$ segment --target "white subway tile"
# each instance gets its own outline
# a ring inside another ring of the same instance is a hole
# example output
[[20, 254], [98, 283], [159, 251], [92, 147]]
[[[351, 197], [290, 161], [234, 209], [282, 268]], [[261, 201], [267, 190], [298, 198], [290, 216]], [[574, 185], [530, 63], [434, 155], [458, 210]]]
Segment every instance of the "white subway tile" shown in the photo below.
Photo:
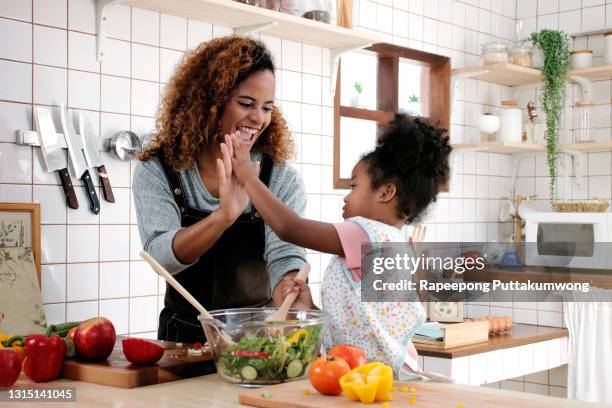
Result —
[[302, 71], [302, 48], [301, 43], [282, 39], [282, 68], [286, 70], [297, 71]]
[[299, 72], [287, 71], [281, 71], [282, 75], [281, 77], [282, 99], [286, 101], [301, 102], [302, 98], [302, 76]]
[[[68, 225], [67, 252], [67, 258], [68, 262], [97, 262], [98, 258], [99, 227], [96, 225]], [[87, 209], [81, 208], [81, 212]]]
[[159, 88], [156, 83], [134, 80], [132, 80], [131, 95], [131, 114], [136, 115], [155, 117], [157, 111], [159, 95]]
[[28, 1], [17, 1], [5, 0], [0, 2], [0, 16], [5, 17], [21, 20], [28, 21], [32, 21], [32, 3]]
[[587, 32], [597, 30], [604, 29], [606, 25], [605, 20], [606, 13], [605, 12], [605, 6], [600, 6], [598, 7], [582, 8], [582, 20], [581, 31]]
[[391, 34], [393, 30], [393, 19], [394, 15], [392, 7], [387, 7], [377, 3], [376, 18], [376, 27], [377, 31], [389, 34]]
[[5, 184], [0, 184], [0, 202], [32, 202], [32, 186], [28, 184], [29, 185]]
[[34, 103], [58, 106], [62, 103], [67, 104], [67, 99], [68, 80], [67, 76], [68, 74], [67, 69], [51, 67], [34, 65], [33, 92], [34, 90]]
[[[423, 41], [424, 24], [424, 20], [422, 16], [413, 14], [409, 14], [409, 38], [414, 41]], [[412, 48], [416, 47], [416, 44], [412, 45], [414, 43], [410, 42]]]
[[155, 295], [157, 294], [158, 280], [158, 276], [149, 266], [146, 262], [142, 261], [130, 262], [130, 297], [140, 296]]
[[101, 77], [101, 111], [114, 112], [128, 114], [130, 113], [130, 79], [103, 75]]
[[41, 24], [63, 28], [67, 28], [67, 0], [33, 0], [33, 11], [34, 23]]
[[41, 204], [41, 224], [66, 224], [66, 206], [65, 197], [61, 188], [54, 186], [33, 185], [33, 202]]
[[559, 29], [569, 33], [581, 32], [581, 11], [579, 8], [578, 10], [574, 10], [560, 13], [558, 19], [559, 19], [558, 24]]
[[57, 324], [66, 322], [66, 303], [60, 303], [58, 304], [45, 304], [44, 306], [47, 324]]
[[34, 49], [33, 51], [34, 63], [61, 67], [65, 68], [67, 65], [67, 30], [34, 25]]
[[522, 19], [537, 16], [537, 7], [538, 3], [532, 0], [517, 0], [517, 16], [516, 14], [517, 19]]
[[548, 14], [550, 15], [538, 16], [537, 19], [537, 26], [538, 30], [547, 29], [553, 30], [557, 30], [559, 26], [559, 18], [558, 14]]
[[132, 44], [132, 50], [131, 54], [132, 58], [132, 78], [151, 81], [159, 82], [159, 71], [160, 67], [159, 62], [159, 48], [137, 44]]
[[28, 23], [4, 19], [0, 19], [0, 58], [8, 59], [26, 62], [32, 62], [32, 26]]
[[231, 35], [235, 34], [234, 33], [232, 28], [215, 24], [214, 26], [213, 24], [213, 38], [219, 38]]
[[582, 8], [581, 7], [581, 0], [564, 0], [559, 2], [559, 11], [573, 10]]
[[131, 67], [131, 50], [130, 43], [123, 41], [107, 39], [105, 45], [104, 57], [101, 64], [101, 72], [104, 74], [120, 76], [126, 77], [130, 77]]
[[[107, 27], [107, 36], [113, 38], [128, 41], [132, 40], [137, 42], [137, 39], [130, 36], [130, 16], [141, 10], [135, 8], [133, 9], [125, 5], [115, 4], [107, 9], [107, 21], [110, 23]], [[144, 30], [151, 28], [147, 27]], [[106, 52], [104, 56], [106, 59]]]
[[93, 72], [97, 73], [100, 72], [100, 64], [96, 59], [96, 37], [92, 35], [72, 32], [69, 32], [68, 57], [68, 66], [70, 69], [74, 69]]
[[0, 183], [15, 183], [30, 184], [32, 181], [32, 148], [29, 146], [22, 146], [11, 143], [0, 143], [0, 152], [2, 152], [2, 156], [0, 159]]
[[321, 106], [302, 105], [302, 133], [321, 134]]
[[3, 81], [3, 85], [0, 89], [0, 99], [7, 101], [23, 102], [28, 103], [32, 103], [32, 65], [30, 64], [0, 60], [0, 76]]
[[187, 49], [194, 49], [203, 42], [206, 42], [212, 39], [212, 24], [195, 20], [189, 19], [187, 23]]
[[[121, 188], [113, 187], [113, 194], [115, 199], [115, 203], [109, 203], [100, 195], [101, 208], [100, 213], [100, 224], [129, 224], [130, 204], [130, 190], [126, 188]], [[109, 177], [112, 186], [113, 179]]]
[[108, 298], [129, 297], [129, 285], [130, 279], [129, 262], [102, 262], [100, 265], [100, 299]]
[[158, 324], [157, 296], [151, 296], [149, 297], [144, 297], [130, 298], [129, 327], [129, 332], [134, 333], [157, 330]]
[[93, 110], [99, 110], [100, 106], [100, 75], [98, 74], [69, 70], [68, 75], [69, 86], [68, 87], [68, 103], [69, 107], [74, 108]]
[[174, 74], [176, 67], [181, 63], [184, 56], [184, 52], [172, 50], [164, 49], [160, 49], [160, 82], [164, 83], [168, 83], [170, 79]]
[[82, 301], [98, 299], [98, 263], [80, 263], [76, 264], [67, 264], [67, 302]]
[[66, 265], [55, 264], [53, 265], [42, 265], [41, 270], [41, 283], [42, 303], [57, 303], [66, 301]]
[[130, 232], [129, 236], [130, 244], [130, 260], [141, 260], [139, 253], [144, 249], [141, 242], [139, 233], [137, 225], [130, 225]]
[[321, 82], [321, 78], [322, 77], [308, 74], [302, 74], [302, 102], [305, 103], [317, 105], [321, 105], [321, 95], [322, 91]]
[[32, 111], [31, 106], [23, 104], [6, 102], [0, 102], [0, 142], [4, 142], [13, 143], [15, 140], [15, 129], [28, 130], [32, 129]]
[[98, 315], [98, 301], [73, 302], [66, 304], [66, 321], [80, 321], [88, 319]]
[[129, 299], [126, 298], [122, 299], [116, 299], [100, 300], [99, 305], [99, 315], [105, 317], [112, 322], [117, 335], [124, 335], [128, 333], [129, 329]]
[[582, 7], [585, 8], [596, 6], [603, 5], [606, 3], [606, 0], [583, 0], [582, 3]]
[[129, 226], [125, 225], [100, 225], [100, 261], [121, 261], [129, 259], [129, 234], [130, 236]]
[[161, 14], [160, 37], [160, 47], [168, 48], [185, 51], [187, 46], [187, 19], [181, 17], [165, 14]]
[[[68, 0], [68, 28], [72, 30], [95, 34], [95, 20], [96, 14], [95, 2], [91, 0]], [[95, 51], [94, 53], [94, 59], [95, 57]]]
[[43, 264], [58, 263], [62, 263], [66, 262], [66, 226], [50, 225], [41, 225], [41, 242], [42, 262]]

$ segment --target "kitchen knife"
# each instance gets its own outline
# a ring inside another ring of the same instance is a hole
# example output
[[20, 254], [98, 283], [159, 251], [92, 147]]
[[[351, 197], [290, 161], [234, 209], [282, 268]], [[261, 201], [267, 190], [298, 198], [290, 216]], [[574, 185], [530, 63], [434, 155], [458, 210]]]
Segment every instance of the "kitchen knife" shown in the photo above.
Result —
[[77, 209], [79, 205], [68, 170], [66, 158], [58, 138], [50, 111], [47, 108], [36, 106], [34, 116], [39, 140], [44, 161], [49, 172], [57, 170], [59, 175], [66, 199], [67, 204], [70, 208]]
[[115, 201], [110, 182], [99, 150], [98, 149], [98, 144], [91, 124], [87, 117], [82, 113], [79, 114], [79, 128], [84, 148], [85, 159], [88, 167], [95, 168], [98, 172], [103, 190], [105, 200], [114, 204]]
[[69, 152], [70, 159], [75, 173], [82, 180], [84, 184], [85, 191], [90, 203], [90, 209], [94, 214], [98, 214], [100, 209], [100, 204], [89, 172], [84, 157], [83, 146], [81, 138], [77, 135], [73, 125], [72, 118], [67, 108], [62, 104], [60, 109], [62, 126]]

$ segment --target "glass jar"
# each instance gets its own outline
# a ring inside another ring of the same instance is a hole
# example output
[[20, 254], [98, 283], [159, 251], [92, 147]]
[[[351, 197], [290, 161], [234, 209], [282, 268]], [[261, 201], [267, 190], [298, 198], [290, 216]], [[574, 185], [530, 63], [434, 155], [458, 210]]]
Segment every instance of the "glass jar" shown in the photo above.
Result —
[[500, 126], [496, 138], [498, 141], [508, 143], [522, 143], [522, 112], [516, 100], [503, 100], [501, 104], [501, 108], [499, 112], [500, 122]]
[[280, 0], [261, 0], [261, 4], [260, 6], [267, 9], [275, 11], [280, 11]]
[[532, 67], [537, 69], [541, 69], [544, 65], [545, 59], [544, 53], [541, 47], [537, 44], [533, 47], [532, 52]]
[[508, 53], [506, 44], [502, 42], [498, 41], [487, 43], [482, 45], [482, 57], [484, 64], [491, 64], [506, 63], [508, 60]]
[[303, 13], [302, 17], [309, 19], [326, 23], [330, 23], [330, 18], [332, 11], [332, 6], [330, 0], [304, 0], [302, 9]]
[[532, 57], [531, 53], [533, 48], [529, 42], [518, 42], [509, 50], [510, 56], [510, 62], [513, 64], [529, 68], [533, 67], [532, 66]]
[[580, 128], [574, 130], [575, 143], [589, 143], [593, 142], [590, 133], [590, 123], [591, 109], [594, 104], [592, 101], [577, 101], [575, 105], [576, 107], [576, 115], [578, 119], [580, 124]]

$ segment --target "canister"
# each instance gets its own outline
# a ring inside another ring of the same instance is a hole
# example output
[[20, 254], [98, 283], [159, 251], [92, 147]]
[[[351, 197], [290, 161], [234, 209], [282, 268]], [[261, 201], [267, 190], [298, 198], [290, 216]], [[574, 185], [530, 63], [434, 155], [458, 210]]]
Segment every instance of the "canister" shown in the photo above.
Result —
[[499, 111], [500, 123], [500, 127], [496, 135], [496, 139], [501, 142], [512, 143], [522, 143], [522, 112], [516, 100], [503, 100], [501, 103], [501, 108]]
[[571, 69], [581, 69], [588, 68], [592, 67], [593, 51], [591, 50], [576, 50], [571, 52], [570, 51], [571, 65]]

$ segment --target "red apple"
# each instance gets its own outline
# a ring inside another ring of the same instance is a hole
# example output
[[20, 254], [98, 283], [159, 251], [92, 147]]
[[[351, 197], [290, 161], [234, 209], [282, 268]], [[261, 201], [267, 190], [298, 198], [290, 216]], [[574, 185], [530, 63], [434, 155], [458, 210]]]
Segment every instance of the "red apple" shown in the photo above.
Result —
[[74, 341], [77, 354], [85, 359], [94, 360], [104, 360], [110, 355], [114, 347], [116, 338], [115, 330], [113, 325], [107, 318], [101, 317], [97, 317], [85, 321], [80, 324], [74, 334]]

